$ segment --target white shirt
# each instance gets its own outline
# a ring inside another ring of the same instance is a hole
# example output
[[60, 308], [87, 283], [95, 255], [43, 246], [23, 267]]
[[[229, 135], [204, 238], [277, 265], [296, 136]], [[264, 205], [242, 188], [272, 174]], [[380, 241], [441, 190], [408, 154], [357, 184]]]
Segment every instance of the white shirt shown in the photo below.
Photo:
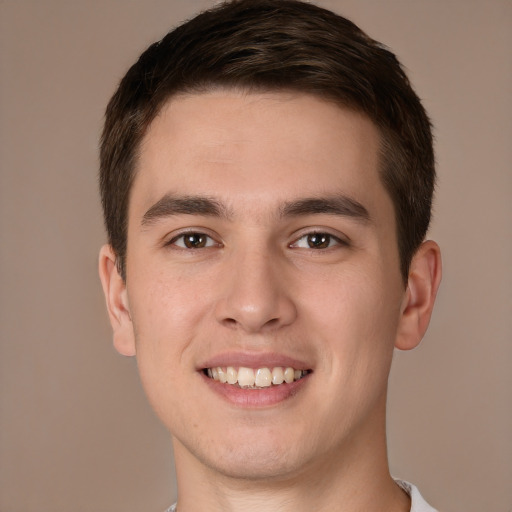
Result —
[[411, 499], [411, 507], [410, 512], [439, 512], [432, 507], [424, 500], [416, 486], [413, 485], [405, 481], [395, 479], [398, 485], [408, 493]]
[[[439, 512], [432, 507], [424, 500], [419, 491], [415, 486], [407, 482], [400, 480], [395, 480], [400, 487], [406, 491], [409, 495], [411, 499], [411, 507], [410, 512]], [[176, 512], [176, 503], [169, 508], [166, 512]]]

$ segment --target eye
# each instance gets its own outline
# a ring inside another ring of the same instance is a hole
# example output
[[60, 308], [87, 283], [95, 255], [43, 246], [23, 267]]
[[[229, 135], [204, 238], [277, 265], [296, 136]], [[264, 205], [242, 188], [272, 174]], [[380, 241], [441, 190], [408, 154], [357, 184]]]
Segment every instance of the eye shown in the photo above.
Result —
[[187, 232], [179, 235], [170, 240], [169, 245], [173, 245], [185, 249], [200, 249], [220, 245], [212, 239], [212, 238], [204, 233], [198, 232]]
[[327, 249], [339, 245], [347, 245], [347, 244], [335, 236], [328, 233], [320, 232], [312, 232], [314, 233], [309, 233], [301, 237], [293, 243], [292, 242], [291, 247], [295, 248], [316, 249]]

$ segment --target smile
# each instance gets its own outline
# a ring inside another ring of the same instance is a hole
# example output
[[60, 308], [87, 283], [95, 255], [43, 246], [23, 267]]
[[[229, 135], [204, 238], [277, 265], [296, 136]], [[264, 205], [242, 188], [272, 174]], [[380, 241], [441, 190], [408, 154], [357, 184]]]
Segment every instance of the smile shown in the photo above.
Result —
[[275, 367], [271, 369], [266, 367], [259, 368], [255, 369], [241, 366], [237, 368], [230, 366], [226, 367], [216, 367], [208, 368], [203, 371], [208, 377], [221, 383], [231, 385], [242, 388], [255, 389], [267, 388], [273, 386], [278, 386], [284, 384], [288, 384], [301, 379], [311, 372], [308, 370], [298, 370], [291, 367]]

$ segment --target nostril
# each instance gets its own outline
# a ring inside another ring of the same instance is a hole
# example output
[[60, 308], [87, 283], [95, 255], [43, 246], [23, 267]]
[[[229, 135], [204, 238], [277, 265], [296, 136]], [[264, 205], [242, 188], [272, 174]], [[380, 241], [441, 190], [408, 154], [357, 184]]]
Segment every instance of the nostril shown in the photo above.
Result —
[[225, 326], [230, 328], [234, 328], [237, 326], [237, 322], [235, 319], [231, 318], [225, 318], [223, 321], [223, 322]]
[[[240, 322], [233, 318], [223, 318], [222, 322], [226, 327], [234, 329], [240, 327], [243, 322]], [[279, 318], [271, 318], [262, 325], [257, 328], [259, 329], [272, 328], [278, 326], [279, 322]]]

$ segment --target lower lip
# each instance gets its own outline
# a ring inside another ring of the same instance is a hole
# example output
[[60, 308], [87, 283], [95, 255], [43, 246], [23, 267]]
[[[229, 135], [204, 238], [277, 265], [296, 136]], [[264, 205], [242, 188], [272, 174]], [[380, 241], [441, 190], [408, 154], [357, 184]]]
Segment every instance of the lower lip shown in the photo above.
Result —
[[298, 380], [291, 383], [286, 383], [279, 385], [256, 389], [241, 388], [237, 386], [223, 383], [210, 378], [201, 373], [202, 377], [211, 390], [233, 405], [244, 408], [258, 408], [269, 407], [280, 403], [293, 397], [306, 386], [311, 374], [310, 373]]

